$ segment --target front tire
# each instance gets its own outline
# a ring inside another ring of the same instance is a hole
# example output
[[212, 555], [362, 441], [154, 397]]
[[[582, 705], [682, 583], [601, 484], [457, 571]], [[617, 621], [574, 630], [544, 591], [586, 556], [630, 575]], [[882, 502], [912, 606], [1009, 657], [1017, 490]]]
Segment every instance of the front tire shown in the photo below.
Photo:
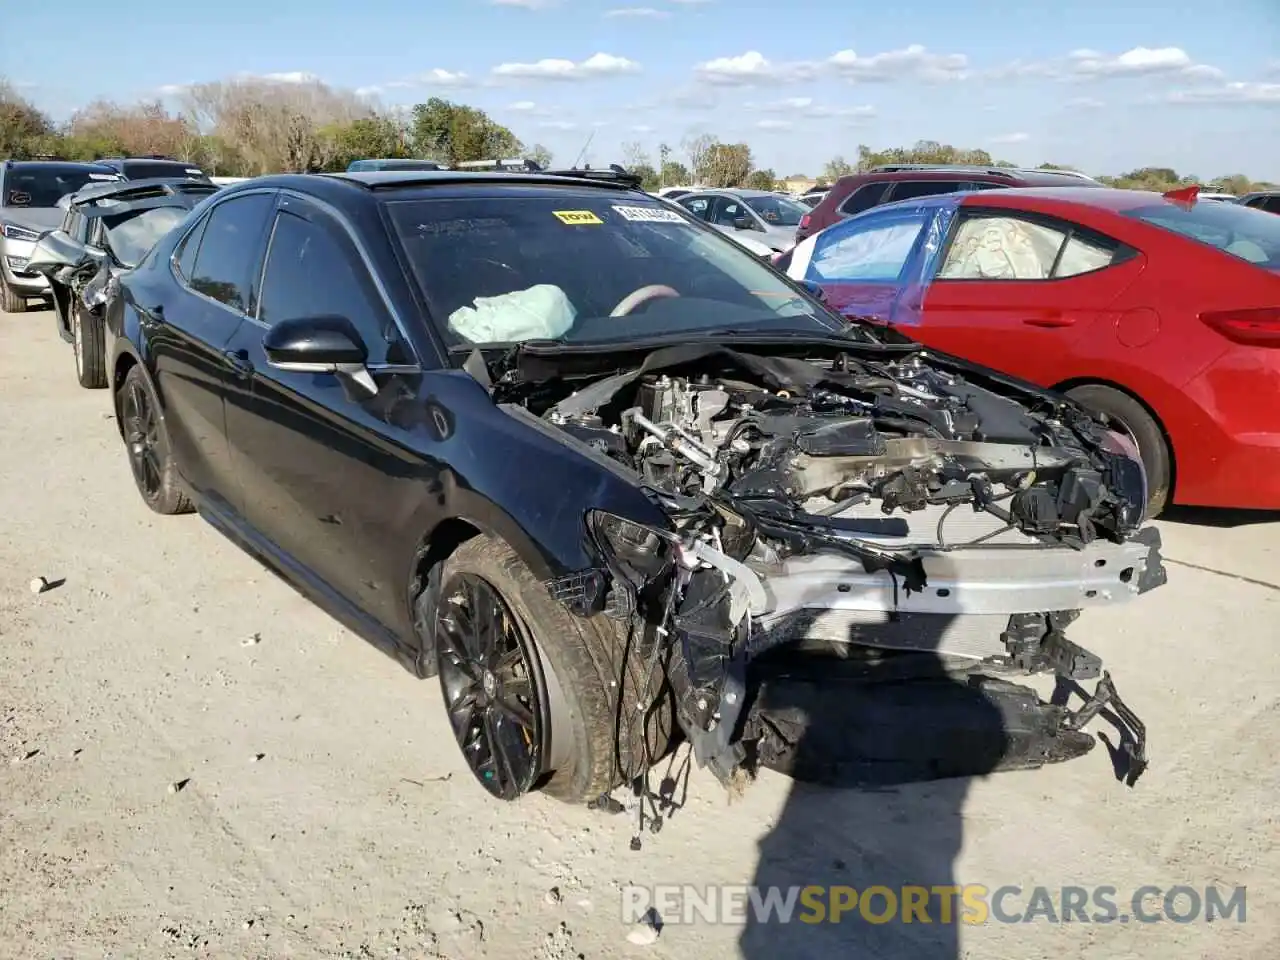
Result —
[[25, 295], [10, 288], [4, 280], [0, 278], [0, 312], [19, 314], [27, 311], [27, 299]]
[[105, 360], [105, 332], [103, 319], [86, 309], [78, 303], [73, 303], [70, 308], [74, 359], [77, 378], [80, 385], [87, 389], [102, 389], [108, 385]]
[[1103, 413], [1120, 423], [1136, 440], [1147, 478], [1148, 492], [1147, 517], [1154, 520], [1168, 504], [1172, 480], [1172, 457], [1162, 429], [1145, 407], [1131, 396], [1119, 390], [1099, 384], [1086, 384], [1067, 390], [1067, 396], [1089, 409]]
[[[588, 619], [570, 614], [505, 543], [481, 535], [461, 545], [442, 565], [432, 622], [439, 680], [453, 731], [470, 769], [484, 788], [499, 799], [514, 800], [535, 788], [568, 803], [585, 803], [642, 774], [669, 746], [675, 721], [662, 669], [655, 664], [647, 683], [644, 674], [649, 663], [629, 642], [624, 627], [600, 614]], [[514, 762], [504, 761], [495, 743], [517, 748]], [[494, 702], [509, 694], [517, 698], [517, 705], [509, 708]], [[487, 636], [491, 650], [482, 651]]]
[[158, 400], [141, 366], [135, 365], [128, 370], [116, 398], [117, 417], [121, 427], [135, 484], [145, 503], [155, 512], [165, 516], [192, 512], [193, 506], [181, 487], [164, 420]]

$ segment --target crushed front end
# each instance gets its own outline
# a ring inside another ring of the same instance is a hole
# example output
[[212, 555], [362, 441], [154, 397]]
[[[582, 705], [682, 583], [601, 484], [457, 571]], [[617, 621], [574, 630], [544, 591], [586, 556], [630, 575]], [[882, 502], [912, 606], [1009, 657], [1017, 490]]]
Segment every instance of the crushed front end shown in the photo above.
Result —
[[[802, 358], [711, 346], [652, 352], [636, 367], [593, 382], [538, 413], [578, 443], [631, 469], [671, 522], [663, 529], [594, 510], [585, 519], [600, 556], [598, 608], [621, 620], [650, 626], [672, 687], [678, 719], [698, 761], [726, 783], [762, 765], [809, 779], [847, 784], [900, 782], [1032, 767], [1080, 756], [1095, 744], [1081, 728], [1104, 709], [1117, 728], [1122, 774], [1132, 784], [1146, 765], [1146, 730], [1118, 695], [1099, 658], [1066, 637], [1081, 610], [1125, 602], [1166, 582], [1157, 530], [1142, 526], [1146, 482], [1133, 443], [1063, 399], [961, 374], [913, 349], [876, 357], [819, 349]], [[1011, 677], [1053, 674], [1059, 688], [1050, 702]], [[1074, 711], [1066, 705], [1072, 690], [1085, 699]], [[1096, 680], [1092, 695], [1079, 685]]]

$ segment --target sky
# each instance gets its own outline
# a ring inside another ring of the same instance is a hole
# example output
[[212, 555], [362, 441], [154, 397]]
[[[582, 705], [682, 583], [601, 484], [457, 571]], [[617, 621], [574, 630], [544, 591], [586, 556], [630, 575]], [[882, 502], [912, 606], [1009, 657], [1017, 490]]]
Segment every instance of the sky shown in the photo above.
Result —
[[[0, 69], [28, 98], [59, 120], [93, 100], [173, 99], [183, 85], [244, 75], [309, 78], [364, 92], [390, 108], [439, 96], [482, 108], [527, 143], [541, 143], [565, 166], [580, 157], [596, 165], [623, 160], [624, 145], [637, 142], [652, 154], [702, 133], [751, 144], [757, 165], [787, 175], [816, 175], [835, 154], [853, 158], [860, 143], [879, 149], [927, 139], [978, 149], [1019, 164], [1068, 163], [1094, 174], [1114, 174], [1141, 166], [1165, 166], [1206, 179], [1235, 172], [1280, 182], [1280, 0], [981, 0], [784, 0], [374, 0], [222, 0], [216, 5], [185, 6], [168, 0], [130, 0], [127, 16], [102, 16], [98, 2], [63, 0], [23, 7], [22, 28], [0, 35]], [[106, 50], [119, 50], [118, 69], [110, 68]]]

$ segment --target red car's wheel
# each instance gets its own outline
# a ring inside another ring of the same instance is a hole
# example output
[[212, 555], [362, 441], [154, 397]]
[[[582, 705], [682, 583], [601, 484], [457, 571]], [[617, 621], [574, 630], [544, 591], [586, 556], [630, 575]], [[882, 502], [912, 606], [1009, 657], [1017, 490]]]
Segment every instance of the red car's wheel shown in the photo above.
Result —
[[1148, 489], [1148, 517], [1153, 518], [1159, 515], [1167, 504], [1171, 490], [1172, 472], [1172, 457], [1162, 427], [1140, 402], [1122, 391], [1099, 384], [1087, 384], [1067, 390], [1067, 395], [1085, 407], [1103, 413], [1120, 423], [1136, 439], [1147, 477]]

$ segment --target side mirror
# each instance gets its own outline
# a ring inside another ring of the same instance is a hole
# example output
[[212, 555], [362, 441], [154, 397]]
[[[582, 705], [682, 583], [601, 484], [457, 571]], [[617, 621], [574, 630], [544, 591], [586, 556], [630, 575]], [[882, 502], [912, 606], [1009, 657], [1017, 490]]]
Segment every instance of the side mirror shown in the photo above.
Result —
[[827, 303], [828, 299], [825, 290], [817, 281], [805, 280], [800, 283], [813, 297], [823, 303]]
[[367, 369], [368, 349], [354, 326], [347, 318], [339, 316], [315, 316], [282, 321], [272, 326], [264, 335], [263, 345], [269, 364], [278, 369], [294, 372], [347, 375], [371, 392], [377, 393], [377, 387]]
[[732, 222], [736, 229], [741, 230], [752, 230], [753, 224], [750, 218], [746, 216], [739, 216], [734, 218]]

